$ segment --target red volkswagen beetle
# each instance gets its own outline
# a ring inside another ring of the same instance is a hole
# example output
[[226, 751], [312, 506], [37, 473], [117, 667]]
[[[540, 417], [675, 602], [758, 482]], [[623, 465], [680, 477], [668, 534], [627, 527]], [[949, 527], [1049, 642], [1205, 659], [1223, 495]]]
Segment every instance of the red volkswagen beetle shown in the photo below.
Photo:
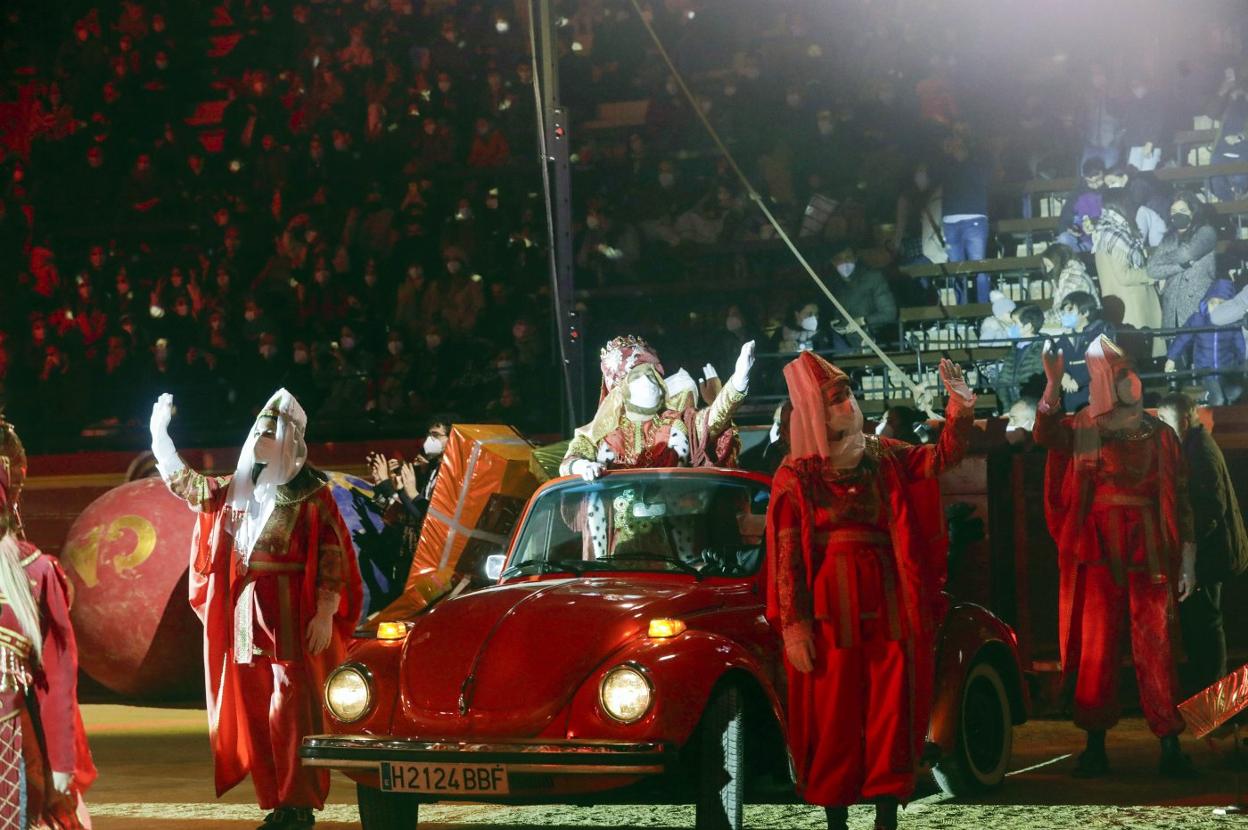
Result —
[[[415, 828], [420, 804], [434, 801], [607, 803], [614, 800], [695, 801], [698, 827], [740, 828], [744, 802], [792, 799], [791, 765], [785, 745], [784, 676], [779, 638], [763, 617], [763, 549], [769, 478], [740, 470], [656, 470], [616, 471], [591, 484], [570, 477], [551, 481], [532, 495], [507, 553], [490, 559], [494, 586], [446, 598], [415, 620], [361, 645], [326, 681], [324, 701], [332, 734], [308, 737], [301, 749], [305, 764], [338, 769], [356, 781], [364, 830]], [[943, 751], [936, 778], [950, 792], [961, 793], [998, 785], [1010, 758], [1012, 726], [1025, 718], [1026, 694], [1011, 629], [980, 606], [955, 604], [942, 625], [931, 739]]]

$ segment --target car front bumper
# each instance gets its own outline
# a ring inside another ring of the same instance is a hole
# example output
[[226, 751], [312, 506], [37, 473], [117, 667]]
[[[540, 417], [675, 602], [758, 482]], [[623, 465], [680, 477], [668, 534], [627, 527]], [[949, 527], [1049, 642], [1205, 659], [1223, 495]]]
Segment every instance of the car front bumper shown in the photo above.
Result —
[[502, 764], [511, 773], [566, 775], [642, 776], [665, 773], [676, 764], [676, 753], [673, 746], [659, 742], [579, 741], [489, 742], [457, 741], [435, 741], [361, 735], [317, 735], [304, 738], [300, 753], [304, 766], [339, 769], [376, 770], [381, 762], [422, 762], [456, 764]]

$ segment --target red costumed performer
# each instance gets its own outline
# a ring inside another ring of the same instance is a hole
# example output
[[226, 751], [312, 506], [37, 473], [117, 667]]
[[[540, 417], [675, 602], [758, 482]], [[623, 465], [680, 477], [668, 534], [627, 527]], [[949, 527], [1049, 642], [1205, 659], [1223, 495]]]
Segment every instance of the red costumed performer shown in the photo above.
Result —
[[96, 777], [76, 699], [78, 669], [76, 643], [69, 616], [69, 583], [57, 561], [21, 539], [16, 503], [25, 473], [25, 455], [11, 426], [0, 422], [4, 442], [0, 457], [0, 828], [74, 830], [92, 826], [82, 796]]
[[192, 470], [181, 461], [166, 431], [172, 414], [172, 397], [163, 394], [153, 408], [151, 423], [153, 449], [161, 475], [171, 490], [200, 514], [191, 547], [190, 602], [205, 627], [204, 653], [208, 712], [218, 796], [251, 774], [261, 809], [272, 810], [262, 826], [264, 830], [291, 830], [314, 826], [313, 808], [322, 808], [329, 788], [328, 772], [301, 767], [298, 751], [304, 736], [322, 731], [320, 695], [326, 673], [343, 660], [362, 605], [362, 586], [349, 535], [323, 474], [306, 465], [305, 414], [292, 394], [280, 389], [263, 408], [244, 446], [233, 476], [207, 477]]
[[918, 676], [930, 674], [937, 619], [932, 611], [945, 551], [933, 549], [918, 516], [929, 507], [915, 501], [935, 497], [932, 489], [912, 487], [914, 482], [932, 478], [961, 461], [973, 420], [974, 397], [957, 366], [943, 360], [939, 371], [950, 396], [945, 427], [936, 445], [918, 446], [862, 434], [862, 418], [845, 373], [808, 351], [783, 369], [793, 407], [790, 425], [790, 451], [774, 476], [768, 518], [768, 619], [783, 633], [788, 679], [788, 740], [797, 771], [799, 792], [806, 801], [827, 807], [829, 828], [846, 828], [847, 806], [864, 799], [877, 802], [876, 827], [895, 828], [897, 805], [911, 797], [930, 711], [931, 684]]
[[1196, 587], [1192, 518], [1179, 439], [1168, 427], [1143, 411], [1141, 381], [1118, 346], [1102, 336], [1088, 348], [1089, 405], [1074, 416], [1063, 417], [1059, 405], [1064, 356], [1046, 349], [1044, 364], [1048, 384], [1037, 410], [1034, 438], [1048, 450], [1045, 491], [1046, 516], [1060, 556], [1060, 643], [1064, 673], [1074, 679], [1074, 723], [1087, 732], [1087, 749], [1080, 755], [1074, 775], [1093, 778], [1109, 771], [1104, 736], [1119, 720], [1118, 681], [1125, 624], [1129, 626], [1141, 705], [1150, 728], [1162, 741], [1161, 773], [1182, 778], [1193, 774], [1189, 759], [1180, 752], [1178, 737], [1185, 725], [1175, 706], [1180, 698], [1174, 650], [1178, 642], [1176, 598], [1186, 599]]

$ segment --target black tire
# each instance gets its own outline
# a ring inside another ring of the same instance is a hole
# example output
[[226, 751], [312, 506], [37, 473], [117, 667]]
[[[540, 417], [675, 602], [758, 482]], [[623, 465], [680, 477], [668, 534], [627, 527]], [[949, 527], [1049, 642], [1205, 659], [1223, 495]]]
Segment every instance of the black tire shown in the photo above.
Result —
[[357, 783], [357, 801], [360, 815], [362, 830], [415, 830], [418, 823], [418, 800], [410, 794], [386, 792]]
[[730, 685], [717, 690], [703, 715], [700, 727], [699, 764], [697, 772], [696, 830], [740, 830], [743, 826], [743, 812], [745, 789], [745, 721], [743, 700], [740, 690]]
[[1013, 721], [1009, 696], [999, 671], [990, 661], [981, 659], [972, 665], [964, 683], [959, 704], [959, 718], [956, 744], [953, 753], [939, 762], [933, 769], [933, 777], [946, 794], [957, 797], [972, 795], [997, 787], [1002, 782], [1011, 756]]

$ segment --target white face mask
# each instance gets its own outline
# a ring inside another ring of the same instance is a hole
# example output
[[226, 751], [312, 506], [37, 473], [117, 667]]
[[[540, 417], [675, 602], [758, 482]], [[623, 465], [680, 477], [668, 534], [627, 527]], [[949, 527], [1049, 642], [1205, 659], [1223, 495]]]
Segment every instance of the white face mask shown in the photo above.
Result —
[[661, 393], [659, 386], [649, 377], [640, 377], [628, 382], [629, 401], [638, 409], [643, 410], [652, 410], [659, 405]]
[[423, 450], [425, 455], [429, 457], [437, 456], [442, 454], [445, 446], [445, 439], [433, 436], [427, 436], [423, 444]]
[[661, 172], [658, 176], [658, 180], [661, 186], [665, 188], [670, 188], [674, 183], [674, 174], [669, 172]]
[[816, 315], [809, 315], [801, 320], [800, 323], [802, 330], [809, 332], [813, 332], [817, 330], [818, 324], [818, 319]]
[[836, 269], [843, 278], [848, 279], [853, 273], [856, 266], [856, 262], [848, 262], [846, 263], [841, 263], [836, 266]]

